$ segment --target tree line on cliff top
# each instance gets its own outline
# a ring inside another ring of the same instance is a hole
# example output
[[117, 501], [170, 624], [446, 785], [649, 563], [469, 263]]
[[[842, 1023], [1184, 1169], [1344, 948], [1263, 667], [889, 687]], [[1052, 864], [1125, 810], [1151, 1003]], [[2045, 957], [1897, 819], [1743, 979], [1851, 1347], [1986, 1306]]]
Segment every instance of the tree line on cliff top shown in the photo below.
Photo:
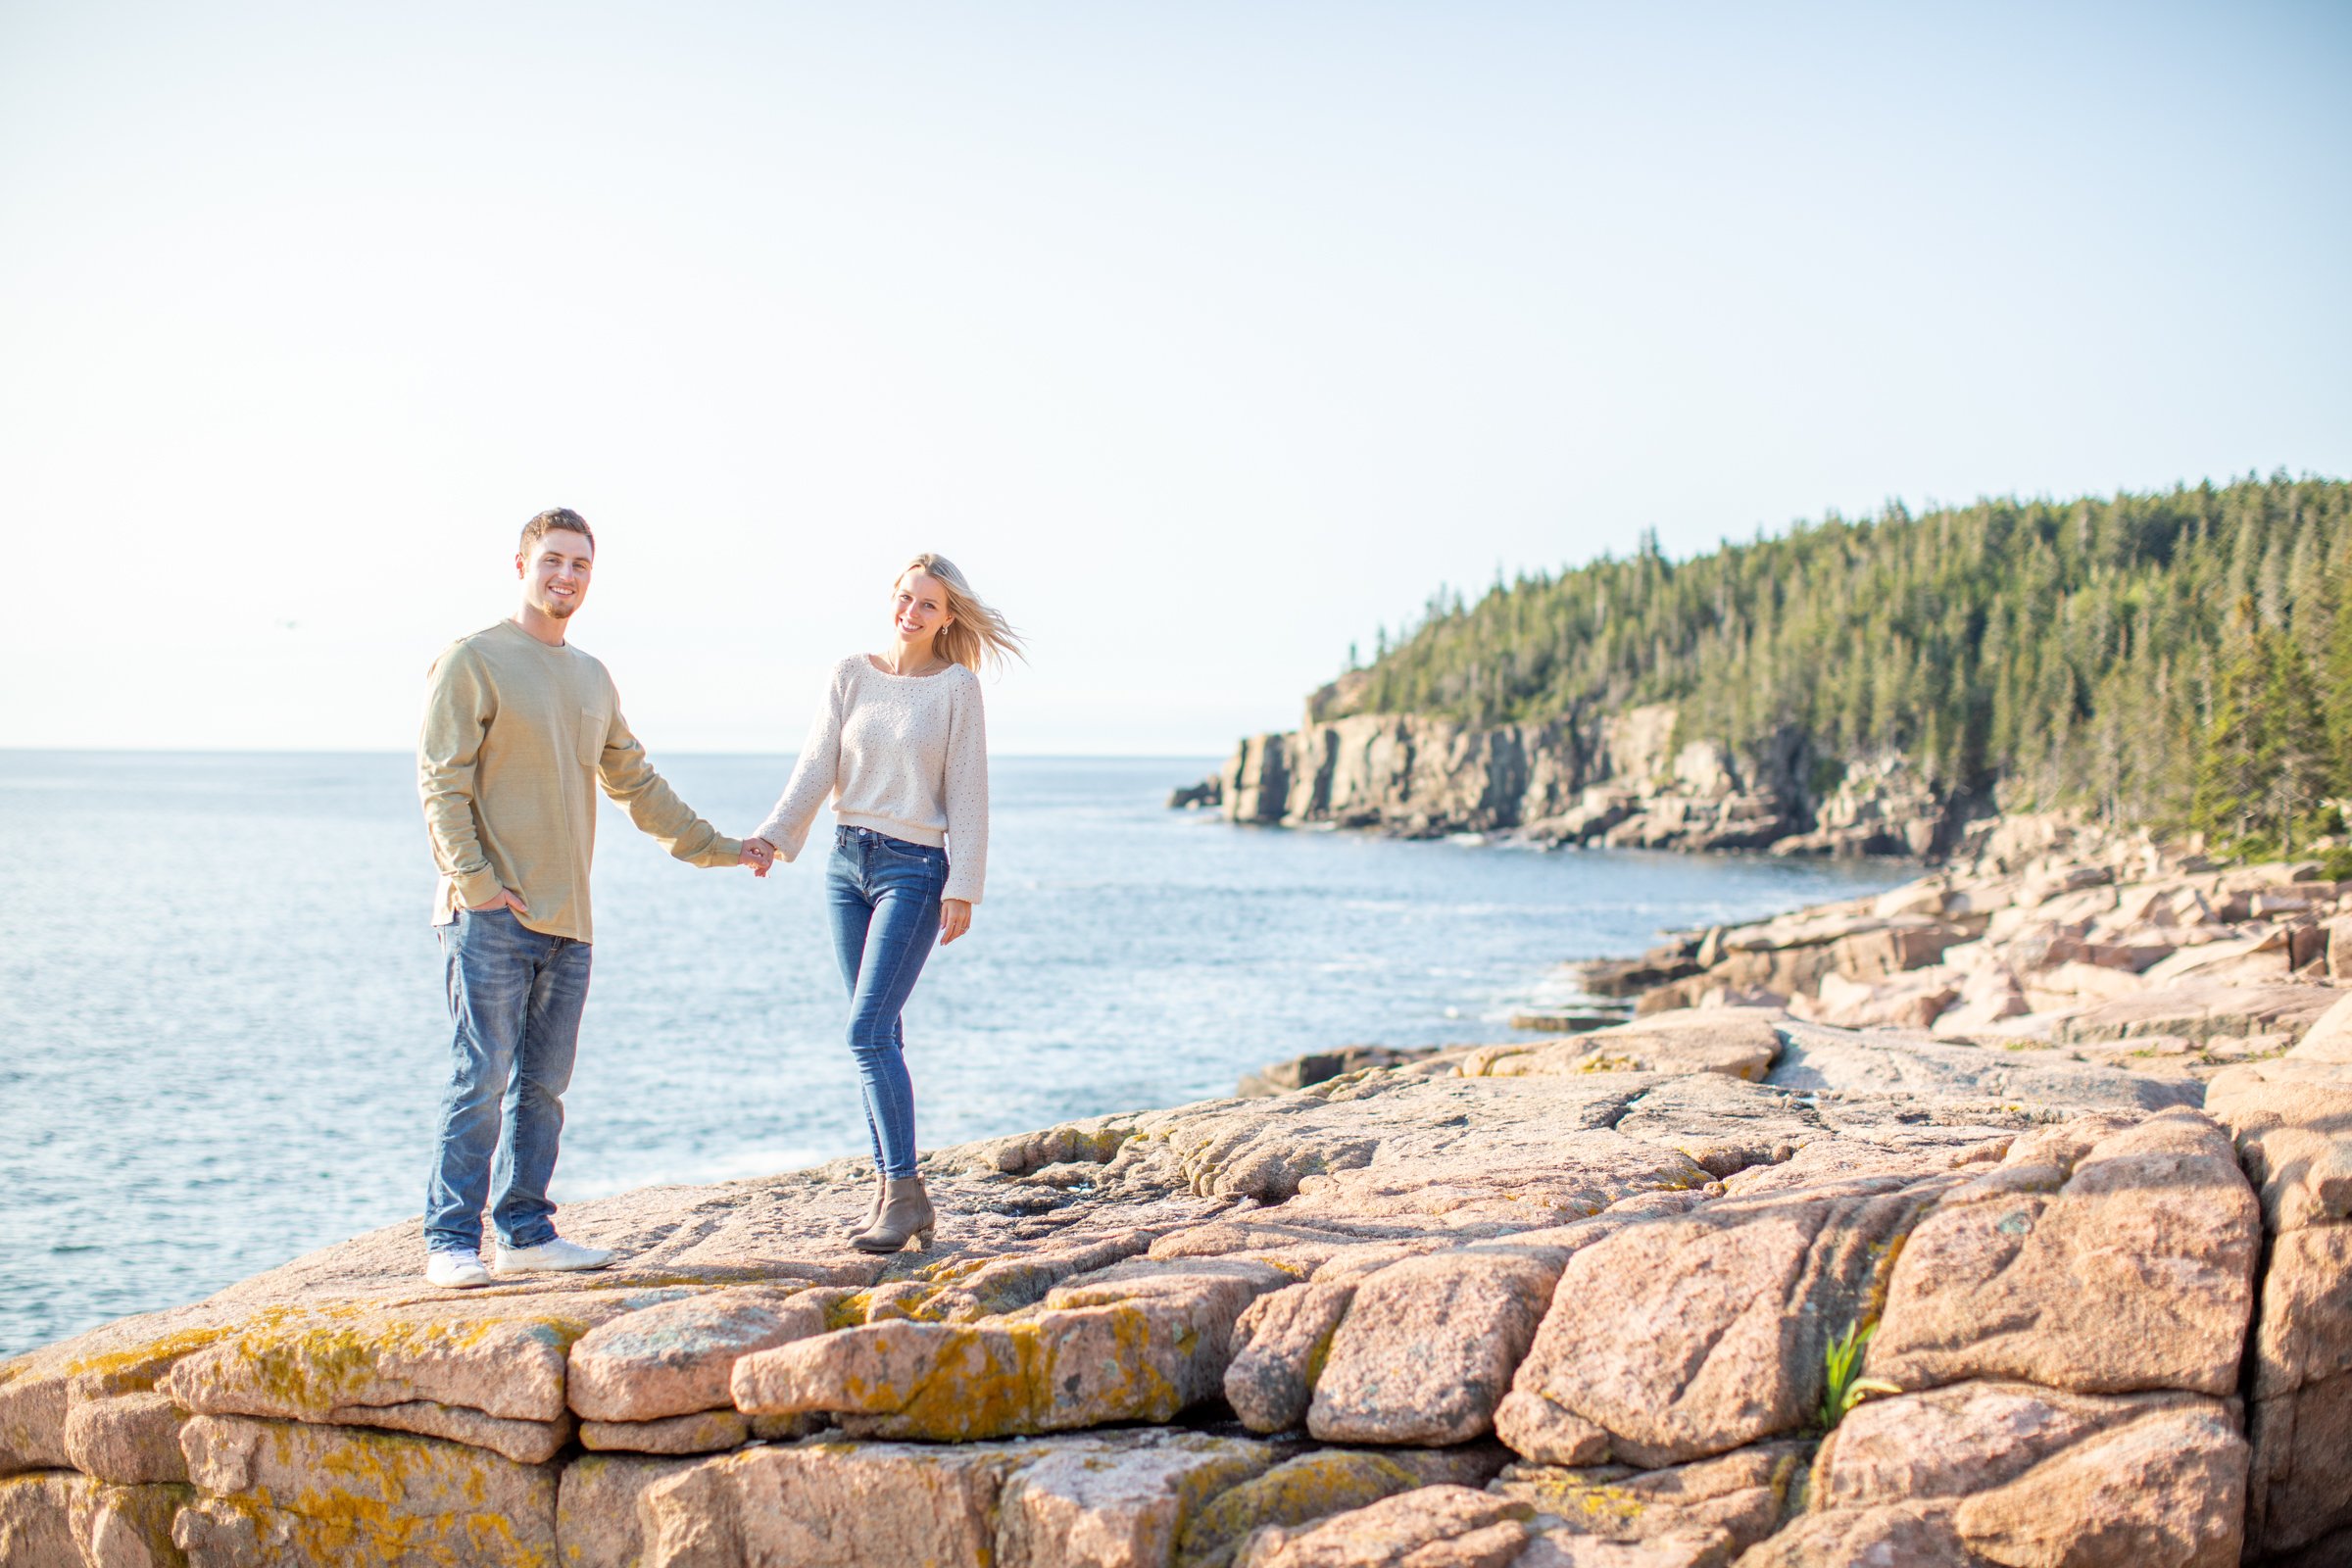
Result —
[[2239, 848], [2279, 847], [2331, 823], [2333, 799], [2352, 797], [2352, 483], [2281, 475], [2158, 493], [2060, 501], [1993, 500], [1913, 515], [1896, 503], [1873, 519], [1829, 518], [1676, 563], [1647, 534], [1634, 555], [1496, 584], [1474, 603], [1441, 592], [1417, 625], [1316, 698], [1316, 718], [1370, 711], [1442, 714], [1479, 726], [1560, 717], [1651, 701], [1678, 705], [1678, 740], [1712, 739], [1750, 755], [1789, 725], [1803, 729], [1830, 762], [1898, 752], [1943, 789], [1995, 790], [2005, 806], [2082, 806], [2112, 821], [2196, 828]]

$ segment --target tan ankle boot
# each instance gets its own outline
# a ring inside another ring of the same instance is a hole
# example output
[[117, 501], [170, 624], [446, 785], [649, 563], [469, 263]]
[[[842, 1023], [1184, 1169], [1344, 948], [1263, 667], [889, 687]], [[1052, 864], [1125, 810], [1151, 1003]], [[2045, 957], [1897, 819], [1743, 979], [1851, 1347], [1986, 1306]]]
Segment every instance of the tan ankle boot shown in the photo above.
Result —
[[915, 1239], [919, 1250], [929, 1247], [936, 1215], [919, 1177], [887, 1180], [881, 1213], [875, 1223], [852, 1242], [858, 1250], [875, 1252], [895, 1252], [902, 1250], [909, 1238]]
[[871, 1230], [880, 1218], [886, 1201], [888, 1182], [877, 1167], [872, 1200], [863, 1217], [851, 1220], [845, 1234], [853, 1239], [866, 1231]]

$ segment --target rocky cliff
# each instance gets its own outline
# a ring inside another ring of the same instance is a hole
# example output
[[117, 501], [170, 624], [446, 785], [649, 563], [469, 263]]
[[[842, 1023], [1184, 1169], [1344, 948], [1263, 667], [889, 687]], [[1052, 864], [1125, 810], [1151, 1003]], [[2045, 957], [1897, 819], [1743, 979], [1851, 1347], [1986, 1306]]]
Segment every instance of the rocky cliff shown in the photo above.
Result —
[[1899, 756], [1841, 762], [1821, 759], [1801, 732], [1786, 731], [1751, 756], [1738, 756], [1708, 740], [1676, 743], [1677, 710], [1666, 704], [1570, 719], [1474, 729], [1447, 720], [1413, 715], [1360, 714], [1309, 721], [1299, 730], [1246, 738], [1218, 776], [1176, 793], [1171, 805], [1217, 808], [1229, 820], [1285, 825], [1330, 824], [1415, 836], [1509, 830], [1541, 842], [1693, 850], [1768, 850], [1780, 854], [1939, 856], [1956, 848], [1974, 803], [1919, 778]]
[[[620, 1251], [618, 1268], [455, 1295], [427, 1289], [413, 1221], [304, 1258], [191, 1306], [122, 1321], [0, 1365], [0, 1563], [36, 1568], [270, 1564], [1118, 1568], [1936, 1568], [2067, 1563], [2094, 1568], [2314, 1568], [2352, 1560], [2352, 892], [2298, 866], [2221, 874], [2013, 824], [1986, 855], [1876, 901], [1696, 937], [1642, 969], [1643, 1017], [1604, 1031], [1473, 1047], [1353, 1070], [1292, 1092], [1100, 1117], [926, 1155], [943, 1215], [937, 1250], [873, 1258], [845, 1244], [870, 1176], [849, 1163], [717, 1187], [661, 1189], [566, 1207], [566, 1234]], [[1923, 1029], [1828, 1021], [1916, 1003], [1919, 984], [1969, 995]]]

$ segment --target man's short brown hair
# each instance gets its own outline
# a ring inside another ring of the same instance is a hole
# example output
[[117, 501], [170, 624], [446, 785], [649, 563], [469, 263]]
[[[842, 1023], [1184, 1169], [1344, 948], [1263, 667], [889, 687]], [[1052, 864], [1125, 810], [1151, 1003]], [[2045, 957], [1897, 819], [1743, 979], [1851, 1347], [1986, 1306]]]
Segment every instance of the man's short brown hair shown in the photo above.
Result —
[[569, 531], [577, 533], [588, 539], [593, 554], [595, 542], [592, 530], [581, 515], [568, 508], [558, 508], [543, 512], [530, 519], [522, 528], [518, 549], [521, 554], [530, 555], [535, 542], [551, 531]]

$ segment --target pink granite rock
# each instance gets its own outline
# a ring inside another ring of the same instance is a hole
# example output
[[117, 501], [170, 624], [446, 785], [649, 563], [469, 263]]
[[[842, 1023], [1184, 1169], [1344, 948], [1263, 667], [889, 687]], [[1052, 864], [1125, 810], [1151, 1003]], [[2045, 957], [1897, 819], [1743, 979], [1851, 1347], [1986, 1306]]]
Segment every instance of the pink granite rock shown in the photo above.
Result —
[[638, 1511], [646, 1537], [644, 1568], [731, 1568], [738, 1563], [791, 1563], [797, 1568], [875, 1568], [884, 1564], [1000, 1564], [1006, 1568], [1137, 1568], [1163, 1563], [1189, 1513], [1204, 1495], [1262, 1467], [1272, 1455], [1260, 1445], [1189, 1433], [1141, 1433], [942, 1446], [882, 1443], [814, 1443], [756, 1448], [697, 1463], [646, 1489]]
[[1237, 1322], [1234, 1354], [1222, 1379], [1226, 1397], [1245, 1426], [1255, 1432], [1276, 1433], [1303, 1426], [1317, 1377], [1331, 1348], [1332, 1339], [1357, 1288], [1353, 1283], [1306, 1283], [1261, 1296], [1248, 1305]]
[[[1649, 1555], [1668, 1561], [1725, 1562], [1776, 1530], [1789, 1507], [1792, 1489], [1802, 1487], [1810, 1445], [1783, 1442], [1740, 1450], [1714, 1458], [1660, 1470], [1637, 1471], [1619, 1465], [1584, 1470], [1521, 1464], [1507, 1468], [1489, 1490], [1532, 1504], [1551, 1536], [1649, 1548]], [[1556, 1541], [1551, 1556], [1564, 1565], [1599, 1555], [1585, 1545]]]
[[2260, 1242], [2259, 1209], [2225, 1135], [2199, 1113], [2173, 1109], [2132, 1124], [2117, 1116], [2089, 1117], [2017, 1141], [2001, 1165], [1944, 1197], [1909, 1236], [1895, 1265], [1883, 1318], [1869, 1351], [1869, 1372], [1910, 1390], [1975, 1378], [2018, 1378], [2084, 1394], [2176, 1389], [2224, 1396], [2233, 1390], [2252, 1304], [2253, 1269]]
[[319, 1421], [339, 1410], [423, 1401], [466, 1408], [507, 1421], [556, 1423], [565, 1419], [564, 1371], [568, 1348], [598, 1322], [650, 1302], [573, 1292], [541, 1296], [481, 1295], [341, 1306], [327, 1304], [271, 1314], [173, 1364], [158, 1388], [190, 1412]]
[[2205, 1109], [2231, 1130], [2241, 1162], [2260, 1193], [2267, 1228], [2276, 1233], [2352, 1217], [2352, 1067], [2292, 1057], [2229, 1067], [2215, 1076], [2206, 1093]]
[[1455, 1486], [1418, 1488], [1298, 1529], [1271, 1527], [1250, 1538], [1236, 1559], [1237, 1568], [1502, 1568], [1524, 1549], [1531, 1536], [1525, 1523], [1535, 1512], [1526, 1502]]
[[1153, 1298], [971, 1324], [889, 1323], [851, 1329], [744, 1356], [736, 1365], [731, 1386], [736, 1406], [750, 1414], [834, 1414], [851, 1436], [954, 1441], [1066, 1430], [1123, 1420], [1162, 1421], [1220, 1390], [1232, 1321], [1213, 1298]]
[[1846, 1177], [1755, 1198], [1719, 1200], [1679, 1215], [1629, 1225], [1570, 1257], [1531, 1351], [1495, 1416], [1497, 1434], [1513, 1450], [1544, 1462], [1582, 1466], [1614, 1457], [1644, 1466], [1675, 1464], [1798, 1430], [1819, 1405], [1824, 1350], [1831, 1334], [1862, 1316], [1890, 1246], [1957, 1176], [1888, 1177]]
[[557, 1562], [564, 1568], [642, 1568], [646, 1544], [638, 1504], [653, 1487], [695, 1466], [699, 1459], [590, 1452], [563, 1466], [557, 1508]]
[[2090, 1568], [2235, 1568], [2243, 1544], [2247, 1448], [2229, 1411], [2216, 1407], [2158, 1411], [2087, 1438], [2029, 1470], [2015, 1481], [1960, 1498], [1951, 1517], [1960, 1539], [1976, 1555], [2002, 1563], [2066, 1563]]
[[825, 1309], [838, 1293], [826, 1292], [798, 1297], [775, 1291], [753, 1289], [716, 1292], [661, 1303], [606, 1321], [584, 1335], [568, 1351], [567, 1396], [570, 1407], [585, 1419], [602, 1423], [644, 1422], [728, 1407], [732, 1367], [742, 1355], [826, 1331]]
[[1124, 1437], [1114, 1445], [1054, 1447], [1011, 1472], [1000, 1491], [994, 1561], [996, 1568], [1166, 1568], [1185, 1530], [1212, 1497], [1266, 1471], [1276, 1452], [1266, 1446], [1185, 1432]]
[[1492, 1432], [1494, 1413], [1548, 1306], [1559, 1262], [1503, 1251], [1467, 1250], [1436, 1253], [1393, 1264], [1358, 1286], [1332, 1342], [1328, 1360], [1315, 1384], [1307, 1418], [1308, 1431], [1320, 1441], [1441, 1446], [1469, 1441]]
[[88, 1497], [96, 1484], [74, 1471], [50, 1470], [24, 1473], [0, 1479], [0, 1563], [29, 1568], [68, 1568], [80, 1560], [73, 1527], [74, 1508]]
[[1228, 1568], [1248, 1537], [1267, 1527], [1297, 1527], [1424, 1486], [1443, 1483], [1475, 1486], [1487, 1481], [1496, 1467], [1474, 1449], [1444, 1453], [1326, 1448], [1298, 1455], [1221, 1493], [1193, 1515], [1178, 1541], [1178, 1568]]
[[197, 1499], [195, 1489], [182, 1484], [122, 1485], [99, 1484], [86, 1489], [72, 1502], [72, 1532], [80, 1551], [82, 1568], [186, 1568], [186, 1559], [172, 1538], [177, 1512]]
[[67, 1452], [75, 1468], [93, 1477], [121, 1485], [183, 1483], [188, 1479], [179, 1445], [179, 1430], [186, 1417], [170, 1399], [153, 1392], [75, 1401], [69, 1412], [65, 1432]]
[[217, 1564], [315, 1565], [327, 1568], [373, 1560], [506, 1563], [553, 1563], [557, 1472], [551, 1466], [518, 1464], [470, 1445], [331, 1426], [207, 1415], [190, 1419], [181, 1434], [190, 1479], [204, 1495], [176, 1518], [174, 1540], [196, 1568]]
[[721, 1410], [704, 1410], [685, 1415], [643, 1421], [617, 1422], [582, 1421], [578, 1434], [581, 1445], [592, 1451], [617, 1451], [661, 1455], [688, 1455], [722, 1451], [743, 1446], [752, 1437], [751, 1420], [732, 1408]]

